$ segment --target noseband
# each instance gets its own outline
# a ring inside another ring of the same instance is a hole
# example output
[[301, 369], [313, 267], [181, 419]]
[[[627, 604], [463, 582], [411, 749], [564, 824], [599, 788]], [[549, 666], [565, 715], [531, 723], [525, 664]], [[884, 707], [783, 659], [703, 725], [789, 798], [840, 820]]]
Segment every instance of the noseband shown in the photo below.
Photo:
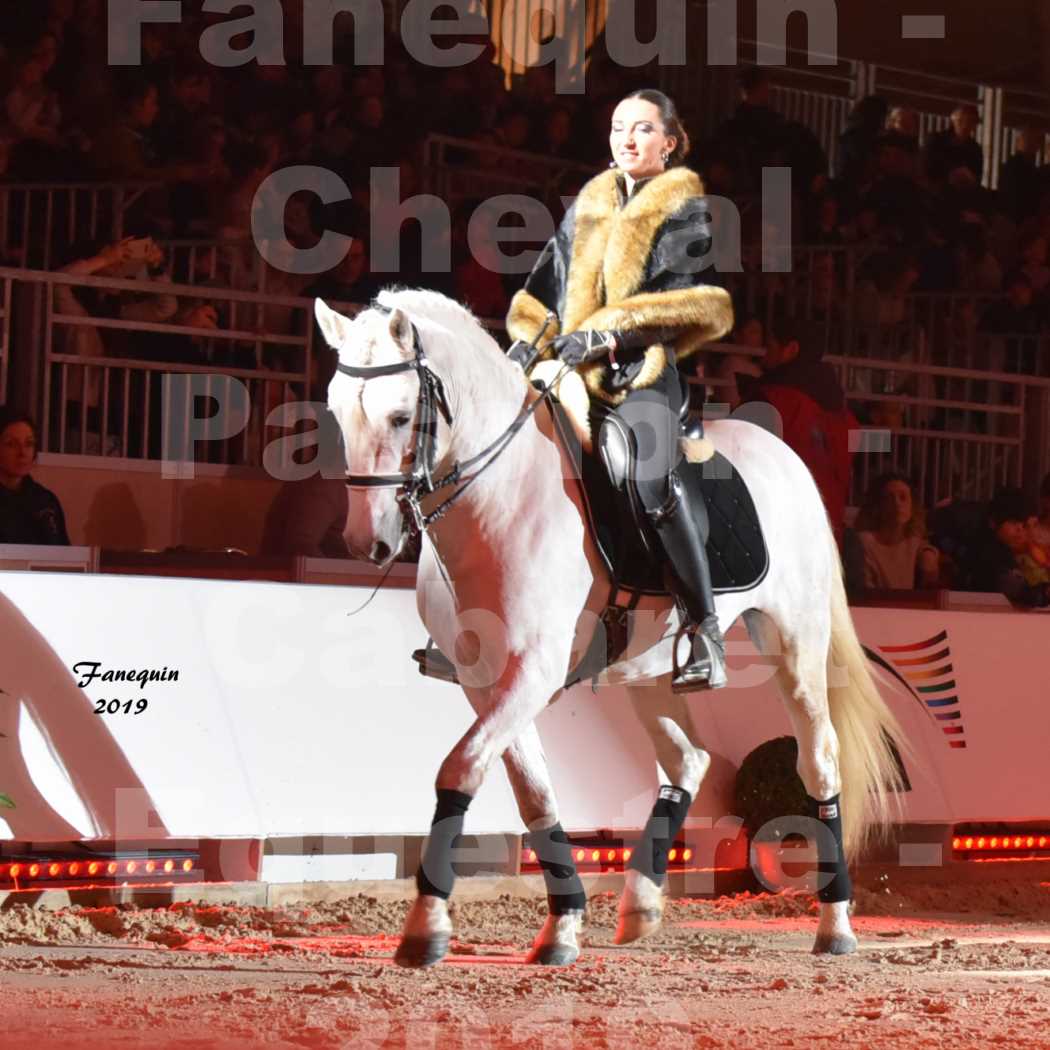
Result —
[[[442, 517], [452, 505], [499, 456], [514, 436], [551, 392], [569, 366], [565, 366], [555, 380], [530, 404], [526, 404], [508, 428], [493, 442], [476, 455], [461, 463], [457, 461], [448, 472], [438, 478], [434, 477], [438, 415], [451, 427], [453, 420], [441, 378], [432, 370], [424, 352], [417, 327], [411, 322], [413, 357], [392, 365], [358, 367], [337, 363], [337, 371], [352, 378], [367, 380], [415, 371], [419, 379], [414, 446], [411, 456], [411, 471], [398, 474], [374, 475], [345, 474], [345, 482], [349, 488], [395, 488], [403, 516], [413, 532], [422, 533], [434, 522]], [[460, 486], [429, 513], [424, 514], [421, 504], [426, 497], [443, 489]], [[549, 319], [533, 342], [538, 343], [549, 323]], [[389, 314], [391, 309], [375, 304], [373, 308]], [[472, 474], [464, 474], [475, 466], [479, 468]]]

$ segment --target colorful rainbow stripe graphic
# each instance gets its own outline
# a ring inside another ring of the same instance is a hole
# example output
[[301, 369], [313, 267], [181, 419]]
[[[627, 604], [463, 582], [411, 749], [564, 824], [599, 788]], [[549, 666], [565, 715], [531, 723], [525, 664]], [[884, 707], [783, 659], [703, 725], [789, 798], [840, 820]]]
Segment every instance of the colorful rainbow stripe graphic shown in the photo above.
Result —
[[967, 745], [965, 740], [947, 633], [945, 629], [934, 637], [923, 641], [906, 645], [878, 646], [878, 653], [865, 646], [868, 657], [900, 682], [924, 709], [935, 724], [939, 725], [952, 749], [965, 749]]

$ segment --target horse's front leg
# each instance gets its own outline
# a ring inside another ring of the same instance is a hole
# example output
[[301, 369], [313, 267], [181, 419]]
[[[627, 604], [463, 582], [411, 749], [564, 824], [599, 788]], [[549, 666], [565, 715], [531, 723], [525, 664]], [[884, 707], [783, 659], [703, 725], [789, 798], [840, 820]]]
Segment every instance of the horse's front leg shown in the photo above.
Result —
[[395, 961], [403, 966], [418, 967], [435, 964], [446, 954], [452, 930], [446, 907], [455, 880], [454, 859], [457, 840], [462, 832], [466, 812], [494, 759], [502, 755], [528, 728], [558, 689], [565, 665], [555, 652], [553, 659], [543, 659], [541, 646], [535, 653], [511, 655], [493, 689], [465, 689], [479, 717], [446, 758], [439, 771], [436, 783], [437, 802], [430, 832], [416, 879], [418, 896], [407, 918]]

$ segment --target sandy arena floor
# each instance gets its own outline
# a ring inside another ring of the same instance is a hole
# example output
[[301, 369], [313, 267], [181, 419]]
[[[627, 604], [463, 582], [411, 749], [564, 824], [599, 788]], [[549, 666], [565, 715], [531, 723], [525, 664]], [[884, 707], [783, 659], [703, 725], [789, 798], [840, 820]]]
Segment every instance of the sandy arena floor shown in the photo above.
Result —
[[629, 949], [611, 945], [616, 899], [608, 894], [592, 899], [581, 959], [573, 969], [523, 967], [524, 952], [542, 921], [542, 903], [518, 898], [465, 902], [456, 907], [457, 936], [450, 959], [428, 972], [405, 972], [390, 962], [405, 903], [358, 897], [329, 904], [280, 909], [185, 905], [151, 911], [128, 907], [47, 912], [8, 902], [0, 913], [0, 1047], [7, 1050], [89, 1047], [99, 1050], [277, 1048], [525, 1047], [766, 1048], [850, 1045], [851, 1049], [1050, 1047], [1050, 884], [1008, 871], [990, 872], [980, 886], [893, 888], [885, 874], [858, 885], [855, 923], [861, 946], [854, 956], [836, 959], [810, 955], [815, 922], [809, 897], [787, 894], [671, 902], [663, 932]]

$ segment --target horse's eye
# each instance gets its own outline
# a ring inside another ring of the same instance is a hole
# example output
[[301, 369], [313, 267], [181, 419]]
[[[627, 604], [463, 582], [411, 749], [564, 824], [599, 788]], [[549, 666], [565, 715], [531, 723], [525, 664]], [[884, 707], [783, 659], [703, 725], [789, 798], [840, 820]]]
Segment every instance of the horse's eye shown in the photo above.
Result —
[[411, 423], [412, 417], [409, 413], [398, 412], [391, 415], [389, 421], [391, 428], [396, 430], [405, 428]]

